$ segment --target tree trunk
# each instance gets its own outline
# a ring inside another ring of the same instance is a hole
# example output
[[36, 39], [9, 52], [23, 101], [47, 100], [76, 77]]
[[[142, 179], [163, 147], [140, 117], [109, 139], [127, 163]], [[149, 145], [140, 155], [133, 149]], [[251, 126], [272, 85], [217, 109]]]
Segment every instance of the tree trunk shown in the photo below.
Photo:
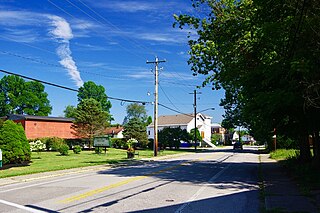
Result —
[[311, 159], [311, 155], [309, 141], [309, 137], [308, 135], [304, 135], [299, 137], [300, 156], [300, 161], [305, 162], [309, 162]]

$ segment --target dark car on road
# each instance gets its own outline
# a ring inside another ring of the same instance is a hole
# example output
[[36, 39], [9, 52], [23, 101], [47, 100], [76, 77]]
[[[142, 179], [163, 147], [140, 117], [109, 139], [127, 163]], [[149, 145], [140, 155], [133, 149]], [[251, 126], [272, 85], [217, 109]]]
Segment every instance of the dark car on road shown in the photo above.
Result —
[[234, 143], [233, 147], [234, 151], [235, 149], [239, 149], [243, 150], [243, 146], [241, 142], [238, 141]]

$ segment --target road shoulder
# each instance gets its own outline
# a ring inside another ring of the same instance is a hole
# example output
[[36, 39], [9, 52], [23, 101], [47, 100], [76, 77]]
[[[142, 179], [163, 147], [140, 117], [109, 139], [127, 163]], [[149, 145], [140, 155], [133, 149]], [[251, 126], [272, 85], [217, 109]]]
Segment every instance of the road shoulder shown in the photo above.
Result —
[[312, 212], [319, 212], [317, 207], [312, 200], [312, 199], [306, 196], [302, 195], [297, 185], [285, 172], [281, 166], [278, 162], [274, 160], [269, 158], [269, 154], [260, 154], [260, 161], [261, 165], [263, 180], [264, 196], [264, 200], [265, 208], [266, 212]]

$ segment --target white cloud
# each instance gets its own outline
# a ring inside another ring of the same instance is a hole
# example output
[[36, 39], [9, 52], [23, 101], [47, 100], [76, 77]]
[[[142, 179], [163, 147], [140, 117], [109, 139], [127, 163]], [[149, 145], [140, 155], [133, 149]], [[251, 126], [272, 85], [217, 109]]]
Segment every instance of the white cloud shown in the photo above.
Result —
[[72, 31], [68, 22], [64, 19], [60, 17], [56, 16], [49, 16], [47, 17], [53, 21], [51, 23], [53, 27], [50, 32], [53, 36], [55, 38], [59, 40], [62, 39], [64, 43], [65, 42], [68, 42], [71, 38], [72, 40], [73, 36]]
[[44, 22], [43, 19], [44, 16], [41, 14], [31, 12], [19, 11], [2, 11], [4, 10], [0, 11], [0, 25], [7, 26], [31, 26], [39, 24]]
[[68, 22], [64, 19], [60, 17], [56, 16], [49, 16], [47, 17], [51, 19], [51, 24], [52, 28], [50, 31], [50, 35], [56, 40], [60, 43], [60, 44], [56, 51], [61, 60], [59, 61], [61, 65], [65, 67], [67, 69], [68, 73], [71, 78], [76, 84], [80, 88], [83, 84], [83, 82], [80, 76], [80, 73], [77, 68], [76, 64], [71, 55], [72, 53], [69, 46], [69, 40], [73, 38], [73, 36], [72, 31]]

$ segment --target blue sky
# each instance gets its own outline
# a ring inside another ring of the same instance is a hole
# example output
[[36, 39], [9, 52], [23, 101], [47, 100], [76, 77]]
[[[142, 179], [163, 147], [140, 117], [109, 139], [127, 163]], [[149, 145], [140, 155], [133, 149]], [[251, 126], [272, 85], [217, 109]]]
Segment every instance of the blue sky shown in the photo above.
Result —
[[[173, 14], [190, 14], [199, 15], [191, 6], [191, 1], [185, 0], [160, 1], [150, 0], [101, 0], [97, 1], [83, 0], [1, 0], [0, 9], [0, 42], [1, 46], [0, 55], [0, 69], [5, 70], [76, 89], [88, 80], [105, 87], [107, 95], [112, 97], [153, 102], [154, 98], [154, 78], [153, 71], [155, 67], [151, 64], [146, 64], [146, 60], [153, 61], [157, 55], [160, 60], [166, 59], [166, 63], [160, 64], [161, 70], [159, 77], [159, 103], [184, 113], [193, 113], [193, 97], [192, 93], [196, 85], [200, 85], [205, 76], [193, 76], [190, 67], [187, 63], [188, 57], [188, 30], [182, 30], [171, 27], [174, 21]], [[52, 116], [62, 116], [66, 105], [77, 105], [77, 93], [45, 85], [52, 108]], [[213, 107], [217, 110], [204, 112], [213, 117], [213, 122], [221, 122], [223, 110], [219, 105], [220, 100], [223, 96], [223, 91], [214, 91], [207, 87], [199, 90], [202, 94], [198, 95], [198, 111]], [[111, 113], [115, 119], [114, 123], [122, 123], [127, 103], [112, 100]], [[168, 115], [177, 113], [159, 106], [159, 115]], [[153, 115], [153, 106], [149, 103], [146, 107], [149, 115]], [[196, 37], [195, 33], [191, 31], [191, 37]], [[5, 75], [1, 72], [0, 79]]]

